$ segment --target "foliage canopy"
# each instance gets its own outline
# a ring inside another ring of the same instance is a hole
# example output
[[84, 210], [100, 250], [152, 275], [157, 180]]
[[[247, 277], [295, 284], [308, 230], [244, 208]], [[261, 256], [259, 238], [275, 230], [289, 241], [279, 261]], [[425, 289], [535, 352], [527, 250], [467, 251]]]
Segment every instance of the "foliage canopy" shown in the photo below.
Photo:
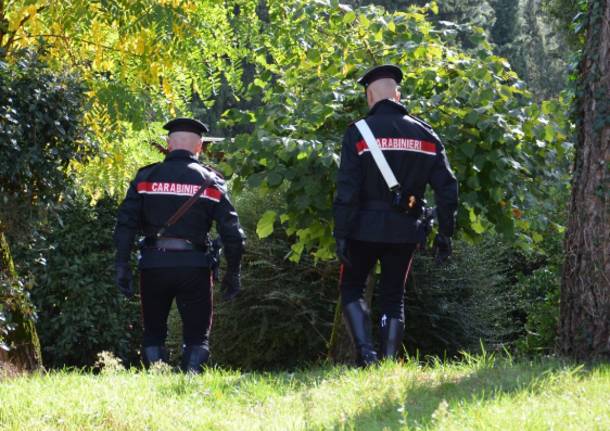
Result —
[[[287, 200], [286, 211], [265, 213], [258, 228], [261, 235], [270, 234], [278, 219], [295, 239], [291, 258], [297, 261], [303, 252], [313, 251], [316, 258], [332, 258], [332, 224], [330, 210], [341, 136], [347, 125], [366, 112], [362, 91], [354, 79], [373, 64], [396, 63], [404, 69], [403, 93], [408, 110], [432, 124], [443, 139], [461, 187], [459, 227], [471, 238], [492, 227], [510, 237], [518, 231], [521, 246], [541, 241], [535, 232], [545, 220], [528, 217], [528, 209], [546, 189], [540, 185], [554, 172], [542, 168], [566, 157], [566, 135], [563, 104], [552, 100], [536, 105], [505, 59], [494, 55], [482, 29], [443, 21], [431, 24], [427, 17], [439, 11], [436, 4], [393, 12], [370, 6], [353, 9], [334, 1], [268, 0], [263, 7], [250, 1], [200, 2], [181, 0], [92, 2], [80, 0], [49, 3], [41, 0], [15, 2], [12, 10], [5, 14], [9, 27], [0, 40], [7, 50], [35, 42], [47, 47], [49, 61], [79, 70], [90, 89], [91, 108], [86, 114], [86, 120], [101, 143], [107, 163], [98, 163], [94, 174], [77, 165], [77, 170], [91, 182], [98, 178], [118, 183], [103, 185], [110, 190], [121, 190], [129, 175], [123, 155], [125, 137], [152, 121], [195, 110], [194, 101], [199, 99], [209, 108], [220, 97], [243, 104], [224, 113], [220, 126], [240, 132], [230, 144], [222, 148], [227, 156], [219, 166], [229, 176], [234, 173], [236, 190], [246, 184], [266, 190], [283, 189]], [[254, 72], [251, 81], [243, 75], [246, 69]], [[149, 137], [159, 130], [149, 126]], [[466, 39], [469, 50], [461, 48]], [[6, 47], [12, 33], [12, 45]]]
[[[285, 2], [274, 4], [269, 10], [269, 24], [262, 28], [256, 41], [262, 52], [254, 55], [258, 76], [248, 88], [250, 97], [260, 97], [264, 104], [254, 112], [231, 112], [226, 118], [227, 124], [240, 124], [250, 120], [255, 132], [238, 135], [229, 149], [227, 161], [232, 171], [240, 173], [236, 183], [270, 190], [285, 187], [288, 209], [280, 214], [266, 213], [261, 221], [260, 232], [271, 233], [270, 224], [278, 218], [297, 239], [292, 248], [294, 260], [306, 249], [314, 249], [318, 258], [332, 257], [331, 216], [332, 186], [338, 160], [340, 137], [349, 123], [364, 115], [366, 109], [362, 89], [355, 84], [357, 76], [373, 64], [392, 63], [400, 65], [405, 73], [402, 90], [409, 111], [431, 123], [444, 140], [450, 160], [460, 182], [461, 202], [458, 225], [467, 236], [476, 237], [491, 226], [510, 237], [519, 229], [522, 244], [542, 239], [528, 236], [528, 231], [541, 220], [531, 220], [525, 214], [529, 205], [541, 191], [540, 185], [550, 172], [542, 168], [551, 160], [563, 160], [566, 153], [563, 108], [559, 102], [547, 101], [538, 107], [505, 59], [493, 55], [481, 29], [444, 22], [434, 28], [426, 19], [426, 13], [436, 12], [434, 4], [427, 8], [411, 8], [406, 12], [387, 13], [373, 6], [354, 10], [340, 4], [321, 2]], [[474, 49], [464, 51], [457, 40], [468, 37]]]

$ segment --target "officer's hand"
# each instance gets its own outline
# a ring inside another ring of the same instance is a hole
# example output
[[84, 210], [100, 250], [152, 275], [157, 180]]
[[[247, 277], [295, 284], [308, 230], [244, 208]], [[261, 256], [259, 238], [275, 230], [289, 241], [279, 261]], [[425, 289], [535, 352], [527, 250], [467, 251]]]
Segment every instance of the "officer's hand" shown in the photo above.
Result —
[[134, 296], [134, 292], [132, 282], [132, 274], [130, 266], [127, 264], [116, 264], [116, 284], [119, 289], [128, 299]]
[[222, 298], [227, 301], [231, 300], [237, 296], [240, 291], [241, 287], [240, 274], [232, 272], [226, 272], [221, 284]]
[[438, 233], [434, 239], [433, 250], [435, 256], [435, 260], [437, 264], [442, 264], [448, 260], [452, 253], [452, 247], [451, 238], [439, 233]]
[[348, 253], [347, 240], [345, 239], [336, 239], [336, 254], [341, 263], [349, 267], [353, 265], [348, 257]]

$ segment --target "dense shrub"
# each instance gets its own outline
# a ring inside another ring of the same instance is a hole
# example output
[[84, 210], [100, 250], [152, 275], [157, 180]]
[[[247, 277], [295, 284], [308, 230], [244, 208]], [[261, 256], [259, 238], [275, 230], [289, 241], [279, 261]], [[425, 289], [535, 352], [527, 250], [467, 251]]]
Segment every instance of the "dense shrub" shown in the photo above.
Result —
[[12, 52], [10, 58], [0, 57], [0, 249], [1, 255], [0, 312], [0, 346], [10, 344], [13, 348], [10, 355], [15, 364], [33, 369], [39, 366], [40, 358], [38, 337], [34, 328], [35, 314], [24, 281], [17, 276], [12, 269], [11, 248], [29, 236], [32, 224], [48, 215], [51, 209], [55, 206], [70, 182], [65, 171], [71, 160], [82, 160], [93, 151], [93, 144], [87, 140], [86, 128], [83, 124], [85, 88], [77, 75], [52, 71], [40, 58], [39, 53], [29, 50]]
[[515, 344], [518, 352], [529, 354], [550, 353], [554, 350], [557, 336], [560, 304], [561, 276], [561, 269], [564, 257], [562, 243], [564, 235], [551, 231], [544, 234], [543, 246], [538, 253], [518, 253], [513, 263], [513, 269], [515, 280], [515, 289], [519, 298], [518, 308], [522, 325], [521, 333]]
[[113, 200], [105, 199], [92, 208], [84, 199], [75, 199], [67, 204], [47, 226], [39, 233], [38, 238], [29, 250], [23, 252], [30, 262], [37, 261], [31, 268], [36, 281], [31, 294], [39, 313], [38, 328], [42, 346], [43, 359], [46, 366], [57, 367], [66, 365], [87, 366], [94, 364], [98, 351], [107, 350], [126, 360], [134, 359], [140, 339], [139, 307], [136, 301], [130, 302], [120, 295], [114, 284], [112, 230], [114, 226], [117, 206]]
[[13, 64], [0, 60], [0, 202], [0, 221], [4, 222], [3, 228], [16, 238], [29, 233], [30, 222], [47, 213], [49, 205], [54, 205], [71, 183], [66, 173], [66, 169], [72, 160], [84, 160], [95, 151], [95, 145], [87, 137], [87, 130], [84, 124], [85, 87], [76, 75], [51, 71], [35, 52], [24, 51], [15, 55]]
[[525, 315], [522, 336], [516, 341], [516, 346], [519, 352], [528, 354], [543, 353], [551, 353], [554, 349], [557, 336], [559, 313], [560, 287], [560, 275], [558, 267], [551, 265], [546, 265], [535, 270], [528, 276], [521, 276], [517, 285], [517, 290], [520, 296], [520, 307]]
[[509, 283], [509, 276], [506, 258], [509, 249], [497, 237], [489, 236], [477, 244], [473, 244], [458, 240], [454, 242], [454, 254], [449, 265], [437, 266], [431, 256], [424, 252], [416, 255], [411, 276], [406, 291], [405, 313], [406, 317], [405, 346], [411, 354], [418, 352], [423, 355], [446, 355], [453, 356], [461, 350], [477, 349], [481, 343], [498, 346], [510, 340], [516, 330], [512, 317], [516, 304], [516, 296]]

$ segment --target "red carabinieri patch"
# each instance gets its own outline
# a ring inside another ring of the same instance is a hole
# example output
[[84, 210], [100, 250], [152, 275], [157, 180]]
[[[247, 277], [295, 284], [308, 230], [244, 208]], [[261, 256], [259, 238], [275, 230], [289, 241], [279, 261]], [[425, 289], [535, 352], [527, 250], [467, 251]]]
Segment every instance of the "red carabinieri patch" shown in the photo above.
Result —
[[[193, 196], [199, 189], [201, 185], [161, 182], [141, 182], [137, 184], [137, 192], [141, 194], [160, 195], [189, 196]], [[215, 202], [220, 202], [223, 193], [218, 189], [214, 187], [208, 187], [200, 197], [211, 200]]]
[[[379, 147], [382, 151], [405, 151], [416, 152], [431, 155], [436, 155], [436, 145], [432, 142], [408, 138], [377, 138], [376, 140]], [[356, 149], [359, 156], [366, 152], [370, 151], [367, 144], [364, 140], [361, 140], [356, 143]]]

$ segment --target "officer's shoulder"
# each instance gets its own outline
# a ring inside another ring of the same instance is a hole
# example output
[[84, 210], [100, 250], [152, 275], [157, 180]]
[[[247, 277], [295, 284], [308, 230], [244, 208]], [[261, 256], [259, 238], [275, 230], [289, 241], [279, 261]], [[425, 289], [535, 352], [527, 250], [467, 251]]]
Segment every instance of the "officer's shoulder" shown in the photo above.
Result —
[[139, 176], [151, 171], [154, 167], [158, 166], [161, 162], [155, 162], [150, 164], [139, 168], [137, 172], [136, 176]]
[[426, 129], [433, 132], [433, 129], [431, 125], [422, 119], [409, 113], [404, 115], [406, 116], [405, 117], [420, 125]]
[[159, 165], [162, 162], [155, 162], [150, 164], [139, 168], [138, 172], [146, 170], [154, 167], [155, 166]]
[[347, 135], [357, 133], [359, 134], [356, 124], [359, 121], [363, 119], [361, 118], [359, 118], [349, 123], [346, 128], [345, 134]]
[[209, 181], [211, 187], [214, 187], [218, 189], [222, 192], [226, 192], [226, 183], [224, 177], [220, 172], [208, 165], [202, 163], [198, 161], [198, 162], [190, 165], [195, 169], [206, 179]]
[[217, 177], [218, 178], [224, 181], [224, 177], [222, 173], [216, 169], [209, 165], [205, 164], [202, 163], [202, 166]]
[[438, 144], [442, 144], [440, 138], [431, 125], [422, 119], [411, 114], [407, 114], [404, 116], [405, 120], [406, 120], [421, 127], [426, 132], [435, 140], [436, 140]]
[[220, 182], [224, 183], [224, 178], [223, 174], [211, 166], [198, 161], [195, 165], [195, 169], [199, 171], [202, 175], [213, 180], [215, 182]]

